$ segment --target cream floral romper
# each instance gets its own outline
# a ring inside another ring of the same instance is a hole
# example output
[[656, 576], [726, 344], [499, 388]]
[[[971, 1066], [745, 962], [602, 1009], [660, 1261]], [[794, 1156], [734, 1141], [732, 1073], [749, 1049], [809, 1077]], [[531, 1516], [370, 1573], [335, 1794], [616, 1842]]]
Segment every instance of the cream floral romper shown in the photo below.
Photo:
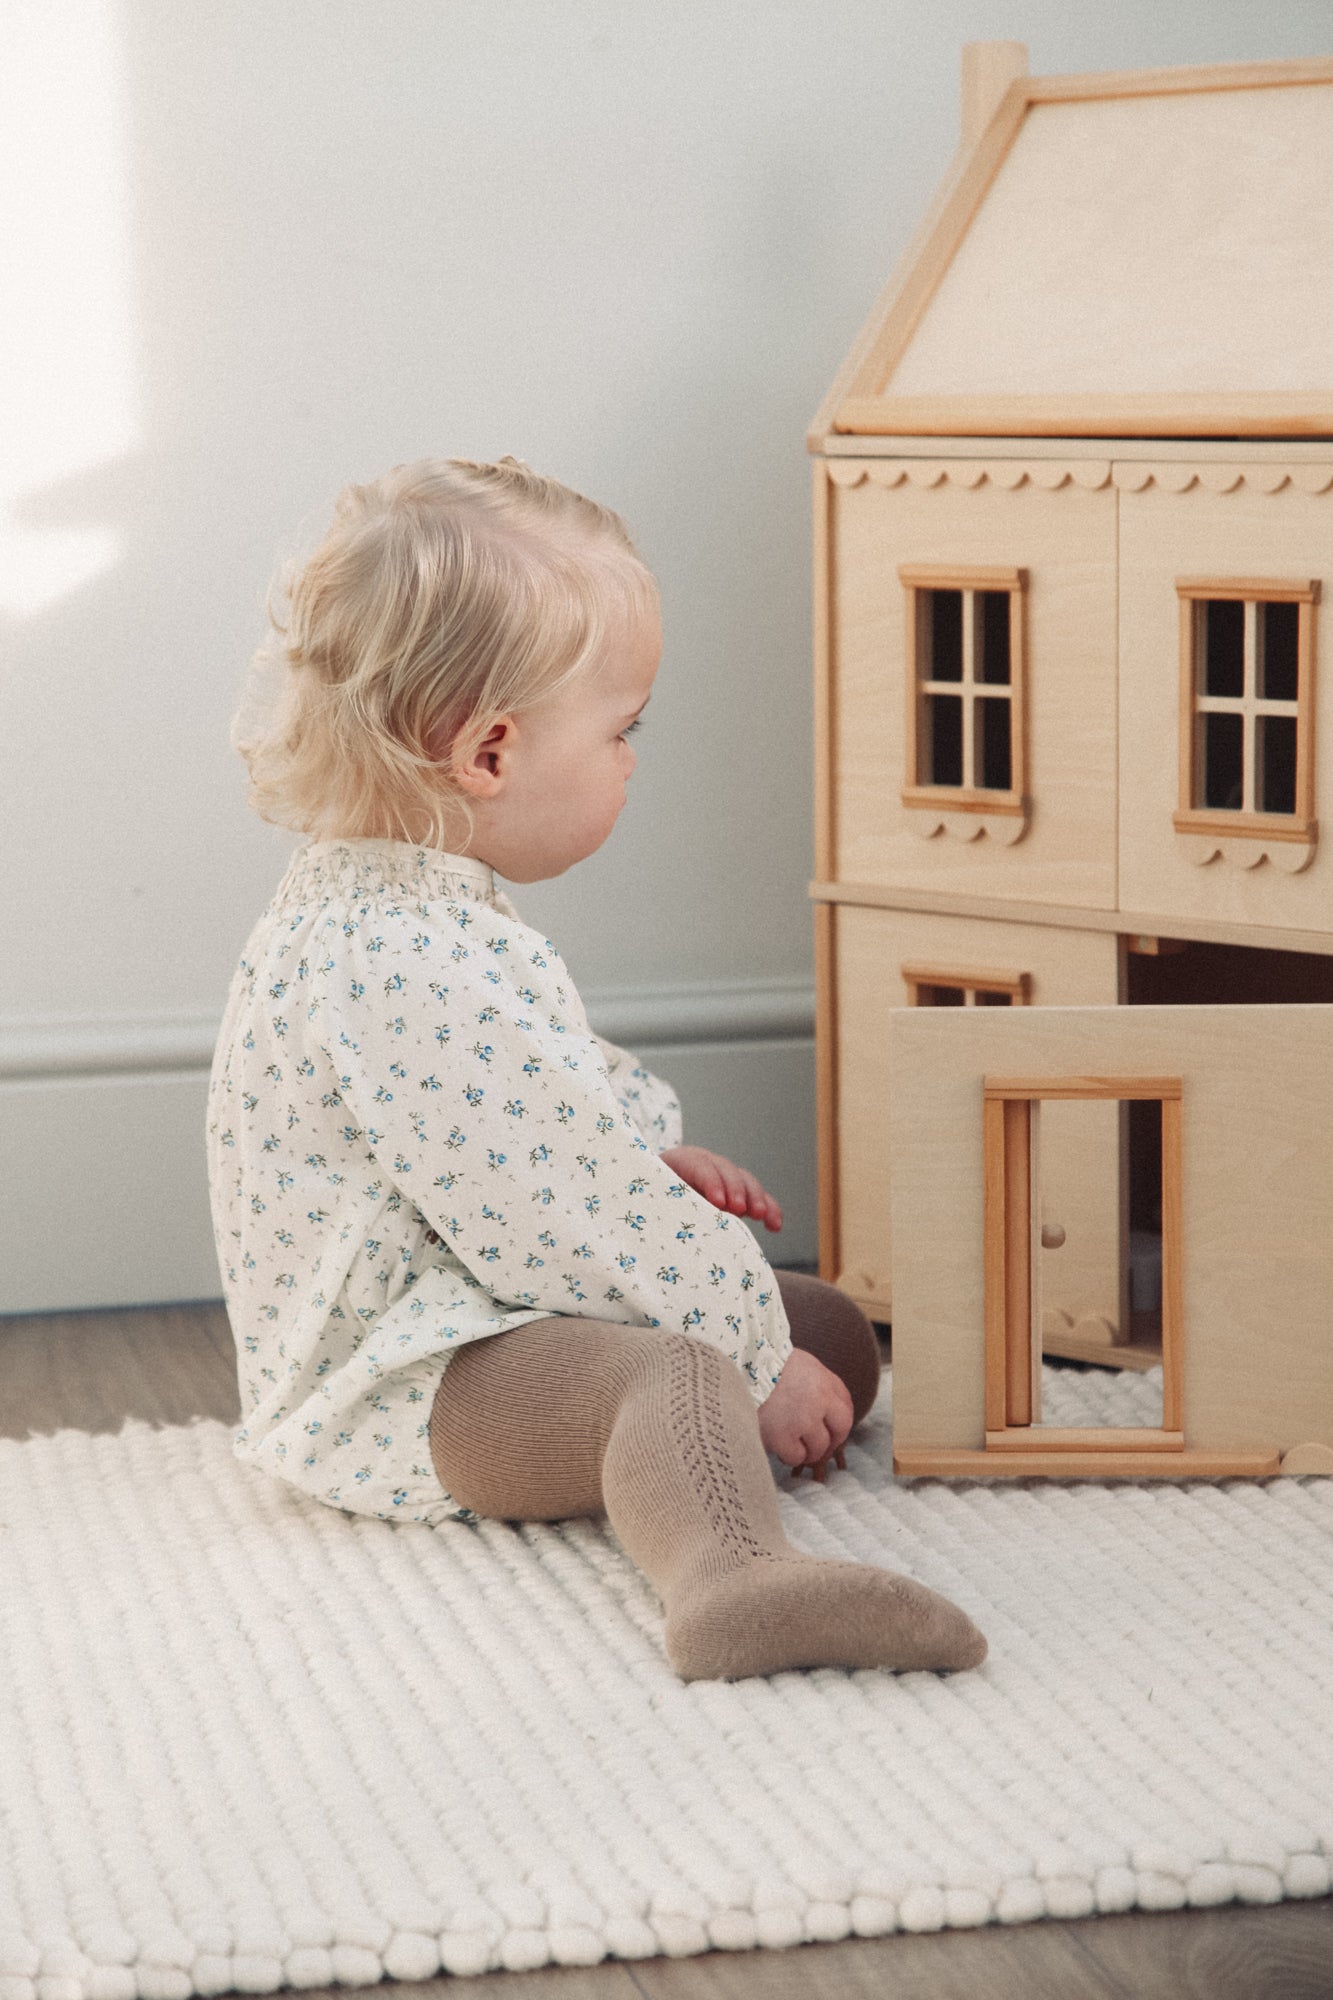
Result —
[[554, 1313], [685, 1332], [733, 1358], [762, 1403], [792, 1348], [775, 1278], [748, 1229], [695, 1194], [657, 1155], [680, 1140], [680, 1109], [668, 1086], [590, 1030], [582, 1003], [554, 946], [523, 924], [483, 863], [390, 840], [312, 841], [299, 850], [246, 945], [231, 987], [210, 1080], [207, 1138], [214, 1229], [238, 1359], [243, 1414], [236, 1455], [335, 1508], [426, 1524], [468, 1513], [441, 1488], [427, 1445], [431, 1403], [452, 1352], [462, 1344]]

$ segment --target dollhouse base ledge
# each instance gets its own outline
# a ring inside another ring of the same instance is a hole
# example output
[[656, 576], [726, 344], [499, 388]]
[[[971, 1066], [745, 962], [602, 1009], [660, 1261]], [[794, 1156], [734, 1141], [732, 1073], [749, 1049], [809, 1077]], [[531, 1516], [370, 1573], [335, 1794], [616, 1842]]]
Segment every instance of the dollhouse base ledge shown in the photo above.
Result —
[[[1053, 1450], [1005, 1450], [915, 1447], [894, 1451], [893, 1470], [900, 1477], [966, 1478], [1022, 1477], [1035, 1475], [1083, 1479], [1142, 1477], [1181, 1479], [1269, 1478], [1290, 1469], [1276, 1452], [1233, 1453], [1204, 1450], [1171, 1451], [1094, 1449], [1086, 1452]], [[1333, 1471], [1333, 1455], [1328, 1453], [1330, 1465], [1303, 1469]]]

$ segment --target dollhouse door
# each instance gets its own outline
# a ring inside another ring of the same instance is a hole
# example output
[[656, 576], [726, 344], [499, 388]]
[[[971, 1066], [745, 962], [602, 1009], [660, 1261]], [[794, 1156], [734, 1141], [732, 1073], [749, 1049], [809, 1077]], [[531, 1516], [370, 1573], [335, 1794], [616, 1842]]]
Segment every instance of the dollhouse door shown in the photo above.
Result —
[[1046, 1354], [1149, 1368], [1161, 1359], [1161, 1119], [1153, 1103], [1072, 1096], [1043, 1104], [1033, 1151], [1033, 1304], [1036, 1332]]

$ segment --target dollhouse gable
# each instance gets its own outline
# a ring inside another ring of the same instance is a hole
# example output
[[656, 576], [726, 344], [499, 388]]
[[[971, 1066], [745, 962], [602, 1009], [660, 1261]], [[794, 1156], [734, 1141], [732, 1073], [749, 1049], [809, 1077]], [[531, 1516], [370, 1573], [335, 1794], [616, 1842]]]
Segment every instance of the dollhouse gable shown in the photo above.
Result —
[[1014, 77], [960, 153], [930, 222], [887, 287], [815, 425], [816, 433], [1116, 436], [1333, 436], [1333, 357], [1325, 333], [1333, 318], [1333, 60], [1319, 60], [1076, 77]]

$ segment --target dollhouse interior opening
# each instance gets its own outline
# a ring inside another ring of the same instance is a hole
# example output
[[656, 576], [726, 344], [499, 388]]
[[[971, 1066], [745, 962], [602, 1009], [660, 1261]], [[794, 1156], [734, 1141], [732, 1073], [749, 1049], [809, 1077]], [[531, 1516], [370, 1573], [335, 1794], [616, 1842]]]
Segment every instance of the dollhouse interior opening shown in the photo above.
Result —
[[1162, 1328], [1162, 1106], [1158, 1099], [1133, 1100], [1122, 1106], [1122, 1157], [1127, 1184], [1124, 1195], [1124, 1227], [1121, 1233], [1122, 1269], [1119, 1273], [1130, 1340], [1160, 1345]]
[[1131, 1005], [1309, 1004], [1333, 1002], [1333, 955], [1217, 943], [1160, 938], [1152, 940], [1151, 951], [1129, 950], [1125, 960], [1125, 1001]]
[[[1080, 1077], [1042, 1080], [987, 1078], [985, 1088], [985, 1295], [987, 1371], [987, 1448], [1005, 1450], [1037, 1445], [1086, 1449], [1102, 1433], [1107, 1448], [1181, 1448], [1181, 1088], [1178, 1078]], [[1101, 1314], [1109, 1340], [1126, 1327], [1161, 1344], [1162, 1376], [1145, 1378], [1145, 1394], [1157, 1396], [1131, 1440], [1121, 1427], [1091, 1422], [1076, 1432], [1058, 1431], [1042, 1423], [1041, 1366], [1047, 1335]]]
[[[1065, 1331], [1072, 1320], [1087, 1327], [1100, 1319], [1110, 1340], [1162, 1348], [1162, 1104], [1158, 1098], [1085, 1100], [1058, 1098], [1030, 1105], [1034, 1213], [1032, 1336], [1046, 1359], [1046, 1339]], [[1143, 1421], [1154, 1428], [1163, 1424], [1160, 1379], [1149, 1373], [1140, 1393], [1155, 1404]], [[1041, 1423], [1036, 1407], [1031, 1422]]]

